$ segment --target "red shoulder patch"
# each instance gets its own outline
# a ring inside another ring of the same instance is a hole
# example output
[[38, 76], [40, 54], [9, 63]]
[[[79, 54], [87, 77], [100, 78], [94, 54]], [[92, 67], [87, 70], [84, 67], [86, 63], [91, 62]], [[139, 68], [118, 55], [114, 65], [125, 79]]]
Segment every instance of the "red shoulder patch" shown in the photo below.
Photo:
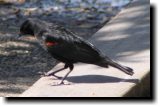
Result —
[[54, 46], [58, 44], [57, 42], [46, 42], [46, 45], [49, 46]]

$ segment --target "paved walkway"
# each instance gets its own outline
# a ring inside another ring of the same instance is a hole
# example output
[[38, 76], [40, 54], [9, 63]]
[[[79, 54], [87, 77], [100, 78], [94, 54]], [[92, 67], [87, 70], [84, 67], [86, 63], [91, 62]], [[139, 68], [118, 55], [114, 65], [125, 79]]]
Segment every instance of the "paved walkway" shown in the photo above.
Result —
[[[36, 83], [20, 96], [27, 97], [52, 97], [56, 96], [60, 97], [79, 96], [93, 97], [102, 96], [111, 97], [109, 96], [116, 97], [120, 97], [125, 95], [131, 91], [135, 86], [139, 84], [144, 77], [149, 74], [150, 68], [150, 10], [150, 4], [149, 0], [136, 0], [133, 2], [124, 9], [114, 18], [95, 34], [89, 41], [96, 45], [102, 52], [116, 61], [122, 64], [130, 67], [134, 69], [135, 74], [133, 76], [129, 76], [118, 70], [111, 67], [109, 69], [103, 68], [93, 65], [80, 63], [76, 64], [74, 69], [69, 76], [65, 82], [71, 83], [71, 85], [52, 86], [53, 83], [60, 82], [57, 80], [52, 77], [43, 77], [39, 79]], [[64, 75], [68, 70], [68, 69], [57, 74], [60, 76]], [[63, 66], [62, 62], [55, 67], [58, 68]]]

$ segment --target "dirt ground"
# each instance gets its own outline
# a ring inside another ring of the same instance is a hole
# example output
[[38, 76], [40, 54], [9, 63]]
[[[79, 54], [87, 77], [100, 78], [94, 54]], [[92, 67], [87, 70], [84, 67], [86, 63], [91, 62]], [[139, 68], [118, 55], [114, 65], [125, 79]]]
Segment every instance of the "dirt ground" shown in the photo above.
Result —
[[90, 37], [106, 23], [117, 13], [118, 13], [118, 9], [116, 12], [112, 10], [114, 14], [110, 16], [104, 18], [103, 22], [100, 22], [103, 20], [95, 20], [93, 16], [91, 15], [87, 19], [83, 20], [75, 19], [59, 16], [59, 18], [57, 18], [57, 14], [52, 15], [54, 14], [43, 12], [46, 14], [31, 14], [33, 9], [28, 10], [22, 12], [22, 8], [21, 10], [14, 5], [12, 4], [0, 4], [0, 58], [0, 96], [7, 97], [12, 97], [17, 96], [30, 87], [34, 82], [40, 78], [42, 73], [48, 71], [54, 67], [56, 63], [57, 63], [55, 59], [51, 57], [48, 53], [43, 50], [34, 38], [25, 38], [17, 39], [16, 36], [17, 36], [19, 32], [19, 28], [21, 24], [26, 18], [31, 17], [36, 17], [49, 22], [52, 23], [57, 23], [68, 28], [80, 36], [86, 39]]

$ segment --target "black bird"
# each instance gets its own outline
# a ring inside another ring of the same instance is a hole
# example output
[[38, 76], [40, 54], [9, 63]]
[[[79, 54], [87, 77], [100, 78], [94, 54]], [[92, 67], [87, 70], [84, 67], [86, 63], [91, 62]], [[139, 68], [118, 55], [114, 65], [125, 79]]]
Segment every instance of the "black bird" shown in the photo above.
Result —
[[108, 66], [111, 66], [116, 68], [120, 70], [129, 75], [133, 75], [134, 73], [132, 69], [128, 67], [124, 66], [121, 65], [112, 60], [101, 53], [94, 45], [80, 37], [73, 33], [67, 29], [59, 25], [47, 23], [47, 22], [37, 19], [33, 19], [28, 19], [21, 25], [20, 30], [20, 34], [23, 35], [31, 35], [35, 36], [40, 43], [44, 48], [46, 50], [56, 59], [64, 63], [66, 63], [65, 64], [64, 68], [61, 69], [53, 72], [47, 75], [51, 75], [56, 76], [54, 74], [60, 71], [69, 67], [71, 69], [70, 70], [62, 79], [60, 83], [60, 84], [64, 84], [62, 83], [72, 70], [73, 70], [74, 66], [73, 64], [79, 62], [97, 65], [103, 67], [108, 68]]

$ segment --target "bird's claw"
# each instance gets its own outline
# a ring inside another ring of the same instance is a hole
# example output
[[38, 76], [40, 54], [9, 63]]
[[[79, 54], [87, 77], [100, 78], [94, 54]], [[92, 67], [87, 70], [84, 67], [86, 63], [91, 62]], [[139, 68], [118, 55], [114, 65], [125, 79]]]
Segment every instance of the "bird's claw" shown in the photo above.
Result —
[[44, 76], [50, 76], [48, 73], [44, 72], [43, 75]]
[[57, 86], [66, 85], [70, 85], [70, 83], [66, 83], [62, 81], [58, 82], [60, 83], [53, 83], [52, 86]]
[[64, 85], [66, 84], [62, 81], [58, 84], [60, 85]]
[[57, 78], [57, 79], [61, 79], [63, 78], [54, 74], [44, 73], [43, 75], [44, 77], [53, 76]]
[[53, 83], [52, 86], [56, 86], [65, 85], [64, 82], [59, 82], [61, 83]]

